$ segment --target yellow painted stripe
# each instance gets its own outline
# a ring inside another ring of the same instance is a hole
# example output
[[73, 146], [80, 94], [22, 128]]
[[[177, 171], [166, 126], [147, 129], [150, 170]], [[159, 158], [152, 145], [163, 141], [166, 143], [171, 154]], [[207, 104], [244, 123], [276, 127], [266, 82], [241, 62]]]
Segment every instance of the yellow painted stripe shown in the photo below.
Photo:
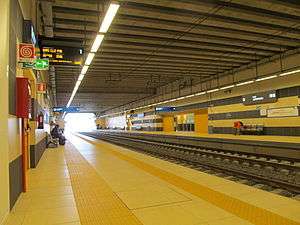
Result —
[[65, 149], [65, 156], [70, 176], [73, 191], [80, 219], [82, 225], [143, 225], [110, 188], [94, 169], [74, 147], [74, 146], [68, 143]]
[[[196, 183], [174, 174], [153, 166], [142, 161], [134, 158], [115, 150], [111, 146], [106, 148], [101, 148], [102, 151], [106, 151], [111, 154], [118, 158], [130, 163], [138, 168], [163, 180], [212, 204], [256, 225], [299, 225], [299, 223], [269, 211], [250, 204], [222, 193], [216, 191], [200, 184]], [[83, 137], [78, 135], [79, 137], [92, 144], [97, 145], [96, 140]]]

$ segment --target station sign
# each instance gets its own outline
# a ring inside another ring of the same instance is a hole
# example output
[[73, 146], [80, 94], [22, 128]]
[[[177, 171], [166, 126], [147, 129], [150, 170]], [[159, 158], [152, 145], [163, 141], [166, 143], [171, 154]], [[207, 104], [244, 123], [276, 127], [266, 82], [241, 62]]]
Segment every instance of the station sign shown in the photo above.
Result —
[[18, 61], [21, 62], [33, 62], [35, 58], [35, 46], [32, 44], [24, 43], [20, 43], [18, 46]]
[[23, 69], [27, 69], [44, 70], [49, 70], [49, 60], [47, 59], [36, 59], [31, 62], [23, 62], [19, 64], [21, 64], [21, 68]]
[[276, 91], [266, 91], [268, 92], [264, 92], [248, 95], [242, 97], [242, 103], [245, 105], [254, 105], [259, 104], [272, 103], [277, 102], [278, 99], [277, 98]]
[[157, 112], [172, 112], [176, 110], [176, 108], [175, 107], [171, 107], [167, 106], [168, 107], [156, 107], [155, 110]]
[[41, 58], [45, 58], [49, 59], [50, 64], [53, 65], [81, 65], [83, 57], [83, 49], [81, 48], [67, 47], [44, 46], [41, 49]]
[[63, 113], [64, 112], [71, 113], [80, 112], [80, 108], [78, 107], [53, 107], [53, 112]]

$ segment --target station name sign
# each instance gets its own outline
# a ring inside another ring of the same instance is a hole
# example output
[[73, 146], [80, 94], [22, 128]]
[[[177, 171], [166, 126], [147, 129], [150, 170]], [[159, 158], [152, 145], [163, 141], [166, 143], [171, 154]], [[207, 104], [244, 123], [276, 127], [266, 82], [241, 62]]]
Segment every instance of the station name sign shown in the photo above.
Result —
[[176, 110], [176, 108], [174, 107], [156, 107], [155, 110], [157, 112], [172, 112]]
[[65, 107], [53, 107], [53, 112], [63, 113], [64, 112], [71, 113], [78, 112], [80, 111], [79, 107], [67, 107], [69, 108]]
[[49, 59], [50, 64], [53, 65], [81, 65], [82, 61], [83, 51], [84, 50], [80, 48], [68, 47], [63, 47], [47, 46], [43, 46], [41, 49], [41, 58], [45, 58]]
[[242, 101], [244, 105], [253, 105], [257, 104], [272, 103], [277, 102], [277, 96], [276, 91], [267, 91], [269, 92], [264, 92], [248, 95], [242, 97]]

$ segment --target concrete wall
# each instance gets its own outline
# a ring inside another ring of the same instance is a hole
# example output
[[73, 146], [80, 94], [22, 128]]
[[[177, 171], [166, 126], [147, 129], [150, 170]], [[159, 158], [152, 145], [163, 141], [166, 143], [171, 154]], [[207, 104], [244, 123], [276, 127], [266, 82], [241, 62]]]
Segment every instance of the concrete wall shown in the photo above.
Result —
[[9, 170], [8, 137], [8, 81], [8, 73], [7, 69], [8, 65], [9, 35], [9, 6], [10, 0], [2, 0], [1, 2], [0, 13], [1, 17], [0, 24], [0, 78], [0, 102], [1, 106], [0, 115], [0, 141], [1, 145], [0, 154], [0, 214], [0, 225], [4, 221], [9, 211]]

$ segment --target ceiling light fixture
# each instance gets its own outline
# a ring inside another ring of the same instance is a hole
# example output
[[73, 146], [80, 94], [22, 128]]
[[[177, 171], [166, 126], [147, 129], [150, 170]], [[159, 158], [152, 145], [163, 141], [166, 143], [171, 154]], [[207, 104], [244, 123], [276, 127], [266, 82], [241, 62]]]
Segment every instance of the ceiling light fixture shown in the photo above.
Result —
[[224, 90], [229, 89], [235, 87], [235, 85], [229, 85], [227, 86], [221, 87], [220, 90]]
[[209, 93], [215, 92], [221, 90], [218, 88], [215, 89], [209, 90], [206, 92]]
[[300, 72], [300, 69], [292, 71], [289, 72], [285, 72], [278, 75], [280, 76], [284, 76], [294, 74]]
[[97, 52], [104, 38], [104, 35], [102, 34], [98, 34], [95, 39], [91, 48], [91, 52], [93, 53]]
[[86, 65], [88, 65], [88, 67], [91, 63], [95, 55], [95, 53], [89, 53], [86, 59], [85, 64]]
[[82, 74], [86, 75], [84, 74], [86, 74], [89, 67], [90, 66], [84, 65], [86, 66], [83, 66], [81, 73]]
[[270, 76], [258, 78], [255, 80], [257, 82], [267, 80], [274, 78], [275, 78], [279, 75], [273, 75], [271, 76]]
[[111, 3], [109, 7], [103, 20], [99, 30], [100, 33], [106, 33], [108, 30], [114, 18], [117, 13], [118, 9], [119, 9], [120, 5], [116, 3]]
[[249, 80], [251, 81], [240, 82], [242, 83], [237, 83], [236, 86], [241, 86], [249, 84], [254, 83], [254, 80]]
[[80, 74], [78, 78], [78, 81], [82, 81], [85, 75], [86, 74]]

